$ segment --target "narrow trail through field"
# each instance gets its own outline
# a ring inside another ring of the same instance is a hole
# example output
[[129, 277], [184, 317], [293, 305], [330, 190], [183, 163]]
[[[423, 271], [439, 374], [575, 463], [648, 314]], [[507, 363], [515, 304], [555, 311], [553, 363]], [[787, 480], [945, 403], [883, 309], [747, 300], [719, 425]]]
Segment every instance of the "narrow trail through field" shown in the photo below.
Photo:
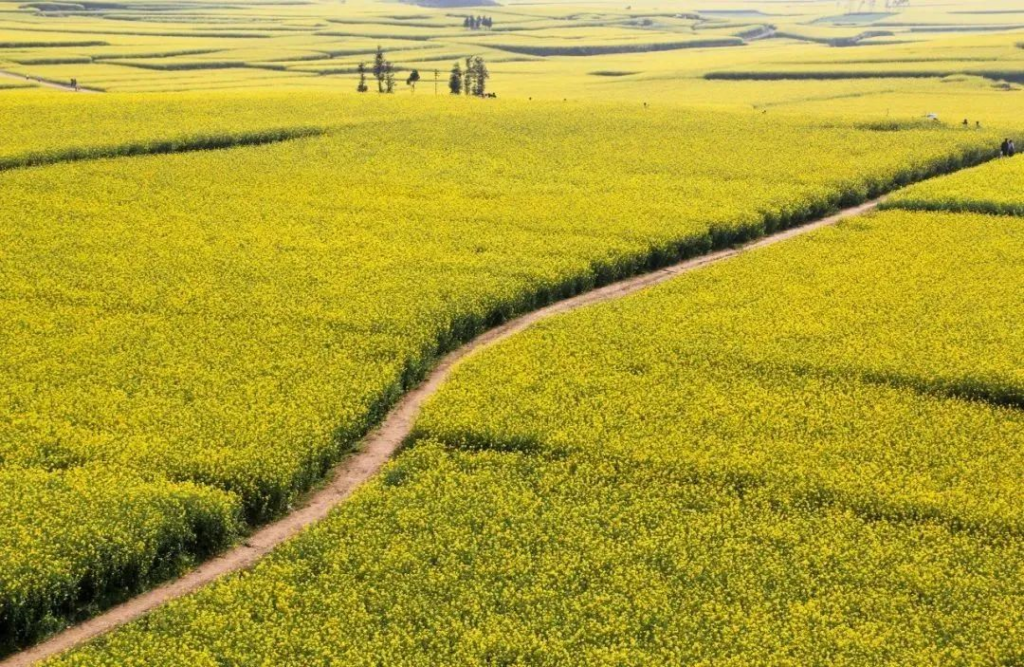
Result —
[[530, 312], [487, 331], [445, 356], [419, 386], [404, 395], [378, 428], [364, 438], [355, 452], [334, 468], [325, 486], [311, 495], [303, 506], [277, 521], [261, 528], [240, 545], [201, 565], [184, 576], [138, 596], [95, 617], [70, 628], [35, 646], [0, 661], [0, 667], [23, 667], [53, 656], [136, 619], [166, 603], [196, 590], [227, 574], [249, 568], [274, 548], [312, 524], [323, 519], [361, 485], [377, 473], [408, 437], [424, 402], [436, 393], [458, 363], [475, 352], [499, 342], [543, 320], [587, 306], [621, 298], [687, 273], [759, 248], [775, 244], [875, 209], [883, 197], [803, 225], [785, 230], [738, 247], [719, 250], [648, 273], [625, 279]]
[[86, 93], [100, 93], [104, 91], [82, 87], [75, 88], [69, 84], [63, 84], [56, 82], [11, 72], [0, 70], [0, 76], [18, 80], [40, 86], [60, 90], [67, 92]]

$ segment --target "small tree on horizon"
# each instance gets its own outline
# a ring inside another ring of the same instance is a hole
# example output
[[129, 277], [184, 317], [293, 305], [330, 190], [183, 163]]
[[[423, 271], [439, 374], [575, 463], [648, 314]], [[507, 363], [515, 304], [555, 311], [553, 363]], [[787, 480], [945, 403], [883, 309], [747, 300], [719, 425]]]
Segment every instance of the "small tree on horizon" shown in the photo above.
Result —
[[459, 95], [462, 91], [462, 86], [463, 74], [459, 62], [456, 62], [451, 71], [449, 79], [449, 84], [450, 93], [454, 95]]
[[374, 77], [377, 81], [379, 94], [384, 92], [385, 71], [387, 63], [384, 52], [378, 44], [372, 72]]
[[359, 74], [359, 82], [357, 88], [357, 92], [364, 93], [368, 91], [368, 87], [366, 81], [366, 77], [367, 67], [365, 62], [360, 62], [358, 66], [357, 70]]
[[486, 81], [490, 76], [483, 58], [478, 56], [473, 59], [474, 71], [474, 85], [473, 92], [476, 96], [483, 97], [486, 91]]
[[394, 92], [395, 80], [395, 69], [393, 63], [385, 60], [383, 70], [384, 88], [384, 92], [389, 94]]
[[406, 81], [406, 85], [411, 86], [413, 94], [415, 91], [416, 83], [420, 81], [421, 77], [418, 70], [414, 69], [409, 75]]
[[475, 70], [473, 57], [467, 57], [465, 60], [465, 65], [463, 77], [463, 91], [465, 95], [472, 95], [475, 83]]

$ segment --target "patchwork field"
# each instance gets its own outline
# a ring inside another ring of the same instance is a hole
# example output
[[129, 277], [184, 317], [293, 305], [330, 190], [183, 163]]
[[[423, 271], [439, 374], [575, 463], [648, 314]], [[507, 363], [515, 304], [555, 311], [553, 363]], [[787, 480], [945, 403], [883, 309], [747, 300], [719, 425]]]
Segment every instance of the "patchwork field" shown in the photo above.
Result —
[[630, 297], [547, 320], [461, 362], [414, 423], [400, 454], [328, 517], [256, 564], [47, 663], [58, 665], [835, 664], [1014, 665], [1024, 661], [1022, 520], [1024, 204], [1020, 158], [999, 158], [1001, 141], [1024, 140], [1024, 6], [1014, 2], [737, 2], [667, 8], [655, 4], [390, 2], [65, 0], [0, 4], [0, 666], [32, 664], [24, 649], [243, 543], [260, 527], [292, 515], [448, 352], [513, 317], [607, 284], [794, 228], [891, 192], [877, 211], [706, 266]]
[[[485, 5], [476, 7], [400, 5], [359, 0], [338, 5], [318, 2], [248, 3], [244, 8], [203, 0], [166, 4], [126, 0], [116, 3], [0, 3], [0, 70], [63, 83], [77, 78], [81, 85], [108, 91], [151, 91], [277, 88], [356, 91], [358, 63], [372, 63], [377, 46], [383, 47], [404, 79], [414, 68], [422, 74], [421, 92], [444, 92], [450, 68], [467, 56], [483, 56], [490, 64], [492, 89], [503, 95], [552, 99], [593, 97], [691, 103], [710, 96], [718, 104], [753, 105], [779, 86], [745, 86], [741, 97], [717, 95], [708, 80], [789, 81], [925, 80], [933, 92], [965, 93], [965, 86], [950, 77], [976, 77], [993, 86], [1014, 86], [1024, 80], [1020, 30], [1024, 30], [1024, 9], [1011, 1], [989, 1], [983, 12], [973, 3], [901, 7], [896, 11], [846, 13], [827, 3], [737, 3], [717, 11], [690, 7], [669, 11], [648, 2], [627, 7], [602, 3]], [[890, 105], [874, 104], [863, 112], [882, 116]], [[466, 17], [489, 19], [486, 25], [466, 27]], [[914, 108], [915, 116], [947, 109]], [[414, 86], [398, 85], [397, 93], [412, 94]]]

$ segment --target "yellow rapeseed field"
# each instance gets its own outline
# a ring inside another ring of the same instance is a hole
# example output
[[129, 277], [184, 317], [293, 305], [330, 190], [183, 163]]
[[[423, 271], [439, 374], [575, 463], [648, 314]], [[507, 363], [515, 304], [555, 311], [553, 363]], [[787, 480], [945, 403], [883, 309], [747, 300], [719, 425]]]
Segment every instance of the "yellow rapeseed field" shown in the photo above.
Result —
[[1024, 194], [1021, 190], [1021, 184], [1024, 180], [1024, 161], [1017, 159], [1003, 159], [987, 165], [983, 168], [974, 169], [957, 175], [912, 187], [898, 193], [887, 205], [907, 209], [970, 212], [1024, 216]]
[[[448, 0], [206, 2], [0, 0], [0, 656], [177, 574], [293, 508], [443, 353], [509, 317], [611, 281], [790, 227], [924, 179], [994, 158], [1004, 137], [1024, 143], [1024, 12], [1016, 2], [736, 2], [674, 7], [647, 0], [618, 4], [513, 3], [452, 8]], [[413, 446], [338, 513], [260, 565], [59, 662], [73, 665], [438, 664], [1015, 665], [1024, 661], [1021, 621], [1022, 436], [1021, 171], [1015, 158], [906, 188], [884, 204], [885, 212], [679, 280], [647, 295], [550, 323], [469, 362], [422, 417]], [[488, 71], [485, 95], [449, 94], [449, 74], [471, 63]], [[372, 71], [377, 54], [394, 79], [394, 94], [378, 94]]]
[[[0, 315], [7, 324], [0, 342], [0, 465], [13, 477], [57, 470], [99, 470], [103, 480], [120, 475], [157, 499], [148, 511], [152, 531], [123, 542], [105, 505], [97, 501], [65, 516], [63, 489], [31, 497], [6, 489], [13, 524], [52, 505], [52, 529], [0, 534], [0, 571], [17, 564], [22, 574], [0, 591], [5, 634], [16, 639], [40, 629], [41, 620], [109, 587], [132, 587], [171, 553], [201, 553], [231, 540], [240, 514], [251, 524], [281, 513], [361, 436], [441, 352], [511, 314], [624, 275], [799, 222], [893, 187], [991, 155], [992, 133], [912, 125], [897, 131], [826, 122], [612, 105], [512, 104], [490, 107], [453, 99], [430, 103], [372, 98], [320, 136], [231, 150], [72, 162], [0, 173], [4, 196], [0, 204]], [[103, 550], [71, 550], [62, 566], [23, 555], [46, 552], [65, 519], [111, 545]], [[131, 129], [110, 125], [110, 141], [135, 141], [161, 130], [154, 116], [139, 112]], [[159, 508], [189, 499], [185, 515]], [[212, 128], [219, 123], [211, 101], [204, 108]]]
[[416, 443], [329, 519], [274, 553], [251, 572], [228, 579], [50, 664], [65, 666], [226, 664], [335, 665], [532, 664], [1013, 665], [1024, 656], [1022, 625], [1024, 445], [1022, 303], [1015, 287], [1024, 281], [1024, 229], [1017, 218], [895, 210], [858, 219], [676, 279], [652, 291], [549, 321], [469, 359], [427, 407]]

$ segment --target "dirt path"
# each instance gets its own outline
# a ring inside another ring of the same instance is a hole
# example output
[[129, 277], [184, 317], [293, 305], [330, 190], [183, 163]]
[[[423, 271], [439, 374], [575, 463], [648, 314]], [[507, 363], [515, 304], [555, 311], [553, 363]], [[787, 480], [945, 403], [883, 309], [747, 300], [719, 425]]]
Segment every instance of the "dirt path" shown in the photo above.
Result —
[[357, 451], [335, 468], [326, 486], [312, 495], [304, 506], [279, 520], [260, 529], [242, 544], [203, 564], [184, 576], [132, 599], [98, 616], [72, 627], [34, 647], [0, 661], [0, 667], [23, 667], [57, 654], [140, 617], [169, 601], [187, 594], [226, 574], [248, 568], [278, 545], [324, 517], [385, 464], [409, 434], [424, 402], [437, 391], [458, 363], [471, 354], [505, 339], [542, 320], [586, 306], [620, 298], [686, 273], [761, 247], [769, 246], [874, 209], [880, 203], [879, 199], [840, 212], [829, 217], [775, 234], [736, 248], [722, 250], [692, 259], [649, 273], [626, 279], [550, 305], [517, 318], [484, 333], [444, 357], [421, 385], [404, 395], [379, 427], [364, 438]]
[[81, 87], [75, 89], [69, 84], [64, 84], [10, 72], [0, 70], [0, 76], [18, 80], [36, 85], [64, 91], [68, 92], [89, 93], [99, 93], [103, 91]]

